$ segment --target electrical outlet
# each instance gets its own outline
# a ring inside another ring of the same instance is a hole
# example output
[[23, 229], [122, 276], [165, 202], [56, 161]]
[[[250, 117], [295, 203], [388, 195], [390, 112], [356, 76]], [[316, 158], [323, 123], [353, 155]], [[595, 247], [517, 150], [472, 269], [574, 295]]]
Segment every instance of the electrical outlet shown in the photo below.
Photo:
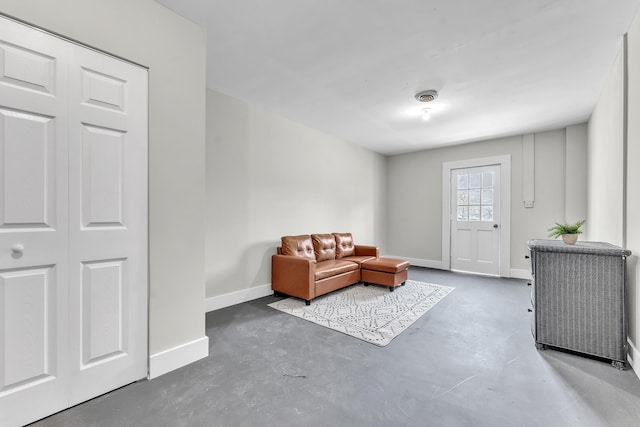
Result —
[[524, 201], [524, 207], [527, 208], [533, 208], [534, 206], [534, 201]]

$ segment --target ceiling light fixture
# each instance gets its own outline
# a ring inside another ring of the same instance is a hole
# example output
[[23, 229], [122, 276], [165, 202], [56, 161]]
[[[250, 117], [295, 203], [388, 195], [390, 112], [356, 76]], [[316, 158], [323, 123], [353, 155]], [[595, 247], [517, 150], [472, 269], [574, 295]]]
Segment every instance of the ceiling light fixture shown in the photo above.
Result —
[[431, 102], [438, 98], [438, 94], [437, 91], [433, 90], [427, 90], [420, 92], [415, 95], [415, 99], [420, 102], [426, 103], [427, 102]]

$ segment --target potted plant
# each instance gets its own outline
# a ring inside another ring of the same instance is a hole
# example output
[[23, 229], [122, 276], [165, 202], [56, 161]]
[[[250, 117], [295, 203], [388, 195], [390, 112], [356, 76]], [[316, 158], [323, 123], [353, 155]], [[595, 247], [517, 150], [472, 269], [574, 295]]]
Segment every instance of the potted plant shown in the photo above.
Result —
[[572, 225], [565, 223], [560, 224], [555, 222], [555, 225], [546, 231], [550, 231], [549, 237], [557, 238], [561, 236], [565, 244], [571, 245], [575, 244], [578, 238], [578, 234], [582, 233], [581, 227], [585, 222], [585, 220], [581, 220]]

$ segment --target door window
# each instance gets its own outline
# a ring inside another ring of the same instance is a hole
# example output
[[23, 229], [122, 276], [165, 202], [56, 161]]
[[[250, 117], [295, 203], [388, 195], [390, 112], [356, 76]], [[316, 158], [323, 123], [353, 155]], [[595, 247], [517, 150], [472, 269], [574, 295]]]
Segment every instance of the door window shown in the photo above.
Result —
[[456, 219], [461, 222], [472, 221], [483, 221], [490, 222], [494, 220], [494, 176], [493, 171], [485, 171], [457, 175], [457, 212]]

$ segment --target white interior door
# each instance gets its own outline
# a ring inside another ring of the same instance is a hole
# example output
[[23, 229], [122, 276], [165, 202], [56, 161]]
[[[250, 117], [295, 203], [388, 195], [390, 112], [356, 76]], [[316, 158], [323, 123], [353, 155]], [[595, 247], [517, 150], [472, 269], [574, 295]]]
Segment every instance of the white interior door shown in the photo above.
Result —
[[0, 310], [0, 425], [23, 425], [141, 378], [147, 375], [147, 98], [146, 70], [0, 17]]
[[495, 275], [500, 275], [500, 211], [501, 194], [500, 187], [500, 165], [493, 165], [473, 168], [455, 169], [451, 171], [451, 253], [451, 268], [456, 270]]
[[69, 139], [69, 237], [70, 334], [71, 374], [70, 401], [73, 405], [144, 377], [147, 372], [147, 73], [144, 69], [93, 51], [73, 45], [70, 61], [70, 84]]
[[56, 59], [66, 55], [67, 47], [61, 40], [53, 39], [3, 19], [0, 23], [0, 310], [0, 425], [20, 425], [54, 412], [65, 405], [69, 379], [69, 365], [59, 362], [68, 359], [68, 224], [67, 220], [68, 200], [68, 103], [66, 97], [68, 80], [64, 66]]

